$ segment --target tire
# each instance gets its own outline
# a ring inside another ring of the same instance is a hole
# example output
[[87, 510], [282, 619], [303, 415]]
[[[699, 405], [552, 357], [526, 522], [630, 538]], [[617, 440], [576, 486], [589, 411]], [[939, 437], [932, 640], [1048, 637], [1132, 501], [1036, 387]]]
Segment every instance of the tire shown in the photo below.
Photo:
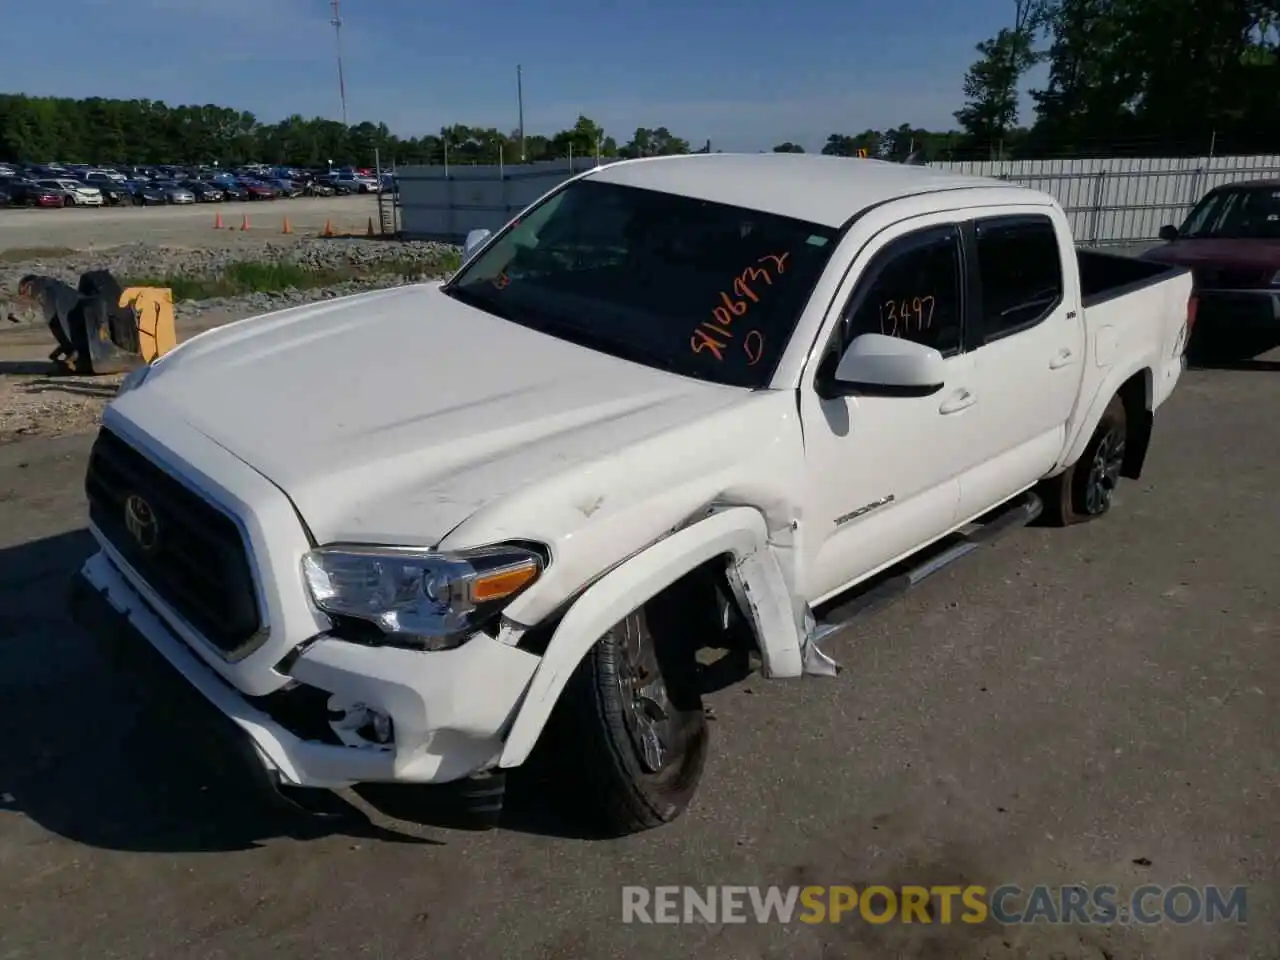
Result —
[[582, 819], [605, 835], [615, 837], [641, 832], [674, 821], [684, 812], [695, 794], [707, 757], [709, 733], [702, 703], [691, 622], [678, 590], [669, 591], [630, 614], [600, 638], [573, 674], [538, 746], [545, 771], [567, 789]]
[[64, 208], [71, 207], [76, 205], [76, 201], [72, 197], [68, 196], [64, 197], [63, 206]]
[[1097, 519], [1110, 511], [1114, 491], [1120, 479], [1128, 436], [1126, 409], [1119, 395], [1112, 398], [1080, 459], [1069, 469], [1042, 484], [1041, 497], [1044, 504], [1044, 519], [1050, 525], [1063, 526]]

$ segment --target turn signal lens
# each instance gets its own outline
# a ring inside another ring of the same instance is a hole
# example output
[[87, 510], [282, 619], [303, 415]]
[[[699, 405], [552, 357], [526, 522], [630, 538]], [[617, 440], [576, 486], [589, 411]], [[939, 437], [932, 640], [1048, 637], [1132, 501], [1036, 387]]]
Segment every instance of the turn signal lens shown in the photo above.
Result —
[[538, 577], [539, 571], [538, 563], [530, 559], [515, 567], [478, 575], [471, 584], [471, 598], [477, 605], [502, 599], [515, 593]]

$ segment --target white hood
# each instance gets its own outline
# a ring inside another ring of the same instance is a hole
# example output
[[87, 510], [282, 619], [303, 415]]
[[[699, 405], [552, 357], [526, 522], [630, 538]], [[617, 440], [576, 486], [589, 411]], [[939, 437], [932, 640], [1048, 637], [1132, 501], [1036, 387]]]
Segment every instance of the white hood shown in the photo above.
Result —
[[436, 285], [418, 285], [306, 306], [216, 329], [191, 340], [158, 363], [137, 398], [174, 414], [258, 471], [289, 495], [318, 542], [357, 540], [433, 545], [472, 513], [494, 499], [667, 430], [678, 428], [750, 396], [746, 391], [704, 383], [619, 359], [499, 319], [446, 297]]

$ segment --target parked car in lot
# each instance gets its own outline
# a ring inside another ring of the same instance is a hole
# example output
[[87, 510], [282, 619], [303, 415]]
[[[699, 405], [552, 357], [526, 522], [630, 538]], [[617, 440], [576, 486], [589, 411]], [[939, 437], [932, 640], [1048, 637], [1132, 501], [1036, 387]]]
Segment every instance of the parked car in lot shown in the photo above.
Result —
[[1191, 268], [1198, 296], [1199, 324], [1205, 333], [1225, 326], [1280, 329], [1280, 178], [1223, 185], [1208, 192], [1180, 226], [1166, 225], [1159, 234], [1166, 244], [1147, 251], [1144, 258], [1159, 263]]
[[127, 183], [112, 180], [96, 183], [97, 187], [100, 191], [106, 204], [114, 206], [123, 205], [132, 205], [135, 201], [134, 196]]
[[168, 196], [166, 192], [155, 184], [134, 181], [127, 184], [135, 204], [144, 206], [149, 205], [163, 205], [168, 203]]
[[54, 207], [65, 206], [66, 198], [65, 190], [44, 186], [31, 179], [15, 178], [5, 181], [0, 181], [0, 185], [10, 196], [11, 204], [23, 206]]
[[[87, 473], [90, 525], [97, 544], [72, 593], [75, 619], [120, 654], [145, 652], [223, 714], [267, 780], [287, 788], [458, 781], [523, 765], [546, 737], [546, 760], [587, 814], [618, 833], [672, 821], [693, 797], [709, 749], [699, 650], [758, 656], [767, 678], [834, 674], [823, 640], [856, 615], [1007, 530], [1043, 514], [1057, 524], [1103, 517], [1120, 478], [1140, 476], [1157, 412], [1179, 382], [1189, 325], [1190, 273], [1136, 259], [1076, 250], [1066, 214], [1052, 197], [1011, 183], [880, 162], [797, 155], [725, 155], [616, 162], [567, 181], [498, 233], [469, 236], [466, 265], [443, 285], [418, 285], [286, 310], [201, 335], [129, 377], [106, 410]], [[333, 379], [334, 369], [376, 365], [378, 378]], [[315, 416], [316, 389], [342, 417]]]
[[336, 195], [352, 195], [361, 192], [359, 184], [353, 181], [347, 180], [341, 180], [331, 177], [318, 180], [317, 182], [333, 190]]
[[293, 181], [285, 179], [275, 178], [263, 181], [276, 190], [278, 196], [286, 198], [295, 198], [302, 195], [302, 186]]
[[192, 193], [198, 202], [219, 202], [225, 199], [225, 191], [218, 185], [210, 181], [188, 180], [180, 184]]
[[331, 181], [336, 184], [349, 184], [352, 188], [351, 192], [365, 193], [376, 192], [378, 188], [378, 180], [374, 177], [348, 172], [340, 172], [334, 174]]
[[248, 199], [256, 201], [269, 200], [275, 200], [279, 195], [278, 189], [263, 181], [251, 180], [241, 180], [240, 184], [248, 194]]
[[78, 179], [91, 186], [100, 187], [111, 184], [121, 184], [127, 179], [124, 174], [111, 170], [90, 170], [81, 173]]
[[216, 186], [222, 191], [226, 200], [241, 201], [250, 199], [249, 189], [238, 183], [226, 181], [215, 181]]
[[40, 186], [53, 190], [61, 191], [63, 195], [63, 205], [68, 206], [103, 206], [104, 200], [100, 190], [70, 178], [60, 178], [58, 179], [44, 179], [36, 181]]
[[196, 198], [191, 189], [176, 181], [159, 181], [153, 185], [164, 194], [167, 202], [171, 204], [191, 204], [196, 202]]
[[312, 180], [305, 183], [303, 190], [303, 194], [307, 196], [330, 197], [334, 196], [336, 192], [333, 187], [321, 181]]

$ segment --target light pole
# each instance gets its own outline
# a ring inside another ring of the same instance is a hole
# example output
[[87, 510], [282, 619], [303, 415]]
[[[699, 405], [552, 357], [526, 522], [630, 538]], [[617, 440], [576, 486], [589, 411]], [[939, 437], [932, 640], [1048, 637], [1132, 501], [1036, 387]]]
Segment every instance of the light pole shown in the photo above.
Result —
[[525, 139], [525, 130], [523, 114], [522, 71], [522, 66], [518, 64], [516, 69], [517, 79], [518, 115], [518, 126], [520, 142], [520, 160], [523, 164], [526, 160]]
[[338, 77], [342, 120], [343, 125], [347, 127], [347, 112], [341, 34], [342, 20], [340, 9], [340, 0], [331, 0], [332, 12], [331, 24], [335, 29], [335, 33]]

